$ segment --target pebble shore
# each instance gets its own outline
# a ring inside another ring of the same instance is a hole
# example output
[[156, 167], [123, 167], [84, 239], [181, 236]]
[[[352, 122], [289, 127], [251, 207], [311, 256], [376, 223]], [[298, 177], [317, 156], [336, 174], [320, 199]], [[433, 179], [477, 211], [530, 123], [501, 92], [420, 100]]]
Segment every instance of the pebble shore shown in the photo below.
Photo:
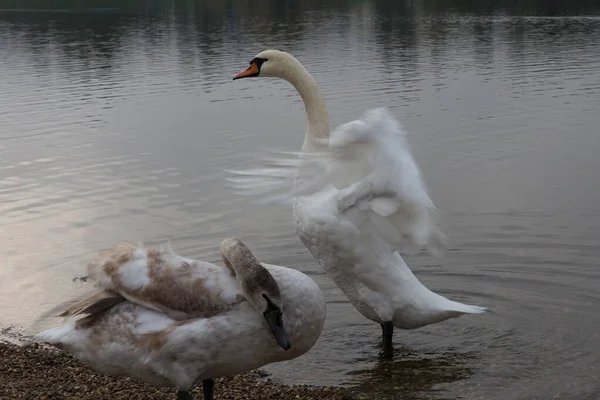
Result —
[[[65, 352], [34, 344], [27, 346], [20, 346], [10, 343], [0, 343], [0, 399], [51, 399], [110, 400], [156, 400], [175, 399], [176, 395], [174, 388], [158, 388], [127, 378], [115, 378], [94, 371]], [[343, 400], [362, 400], [368, 398], [363, 394], [357, 394], [347, 389], [334, 387], [290, 386], [280, 385], [272, 382], [259, 371], [253, 371], [242, 375], [217, 379], [215, 383], [215, 400], [315, 400], [320, 399]], [[195, 399], [202, 400], [201, 385], [197, 385], [192, 392]]]

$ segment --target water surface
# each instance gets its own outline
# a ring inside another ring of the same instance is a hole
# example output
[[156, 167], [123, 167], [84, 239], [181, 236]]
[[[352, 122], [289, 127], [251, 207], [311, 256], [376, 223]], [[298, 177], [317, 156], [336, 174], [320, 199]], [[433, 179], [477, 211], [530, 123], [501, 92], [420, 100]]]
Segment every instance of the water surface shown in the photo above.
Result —
[[[90, 289], [70, 281], [94, 253], [123, 239], [143, 239], [150, 246], [170, 239], [178, 254], [218, 262], [218, 243], [226, 236], [241, 236], [263, 261], [291, 266], [309, 274], [324, 289], [328, 302], [328, 320], [321, 340], [310, 353], [294, 361], [268, 367], [281, 382], [352, 386], [387, 398], [594, 399], [600, 397], [599, 317], [600, 156], [600, 17], [592, 2], [520, 2], [487, 2], [484, 7], [473, 2], [310, 1], [302, 2], [265, 0], [248, 2], [107, 2], [85, 9], [71, 1], [24, 2], [0, 13], [0, 294], [2, 326], [16, 325], [29, 333], [56, 324], [51, 315], [72, 298]], [[257, 53], [266, 48], [286, 49], [300, 59], [321, 85], [334, 125], [351, 120], [370, 107], [387, 106], [403, 122], [431, 193], [442, 214], [452, 250], [441, 261], [426, 255], [407, 257], [407, 262], [426, 286], [457, 301], [490, 307], [488, 314], [465, 317], [395, 335], [396, 354], [393, 362], [379, 360], [380, 329], [353, 309], [337, 287], [321, 271], [294, 233], [290, 210], [265, 208], [235, 197], [225, 188], [222, 169], [247, 166], [264, 147], [299, 150], [307, 124], [300, 99], [289, 84], [273, 80], [230, 80]]]

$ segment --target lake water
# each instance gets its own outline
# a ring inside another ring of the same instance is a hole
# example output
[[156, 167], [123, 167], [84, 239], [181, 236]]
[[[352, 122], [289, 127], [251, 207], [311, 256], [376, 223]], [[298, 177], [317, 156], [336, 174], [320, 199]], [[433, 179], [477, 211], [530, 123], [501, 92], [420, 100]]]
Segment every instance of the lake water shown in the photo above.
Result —
[[[84, 10], [74, 1], [10, 1], [17, 10], [0, 10], [0, 324], [32, 332], [58, 323], [50, 315], [91, 287], [71, 282], [72, 272], [82, 272], [92, 254], [121, 240], [142, 238], [151, 246], [170, 239], [178, 254], [218, 262], [218, 244], [224, 236], [240, 236], [263, 261], [285, 265], [304, 271], [319, 283], [328, 300], [328, 320], [322, 338], [311, 352], [297, 360], [268, 368], [281, 382], [349, 386], [378, 393], [377, 398], [594, 399], [600, 398], [600, 269], [600, 10], [592, 1], [524, 2], [490, 1], [484, 5], [463, 1], [239, 1], [93, 2], [115, 10]], [[407, 257], [408, 264], [429, 288], [458, 301], [487, 306], [491, 310], [484, 315], [468, 316], [412, 331], [396, 331], [394, 361], [379, 360], [381, 329], [357, 313], [329, 278], [323, 274], [295, 234], [289, 209], [263, 207], [233, 196], [224, 185], [224, 168], [244, 168], [262, 148], [300, 149], [307, 123], [299, 96], [282, 80], [231, 80], [255, 54], [267, 48], [287, 50], [301, 60], [321, 85], [334, 126], [357, 117], [368, 108], [386, 105], [403, 123], [434, 200], [441, 212], [452, 250], [441, 260], [425, 255]]]

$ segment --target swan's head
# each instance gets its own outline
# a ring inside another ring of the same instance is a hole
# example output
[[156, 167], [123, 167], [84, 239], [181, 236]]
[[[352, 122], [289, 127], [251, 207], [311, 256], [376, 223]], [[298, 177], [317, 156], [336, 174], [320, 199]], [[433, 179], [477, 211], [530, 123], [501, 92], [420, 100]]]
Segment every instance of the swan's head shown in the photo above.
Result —
[[256, 311], [263, 315], [269, 326], [271, 331], [279, 345], [285, 350], [291, 348], [290, 340], [283, 326], [283, 305], [279, 286], [271, 274], [255, 257], [242, 241], [236, 238], [229, 238], [221, 241], [220, 250], [224, 262], [227, 267], [234, 271], [246, 298]]
[[286, 78], [289, 71], [299, 63], [291, 54], [282, 51], [274, 50], [265, 50], [258, 54], [249, 62], [249, 66], [238, 74], [234, 76], [234, 80], [242, 78], [255, 77], [271, 77]]

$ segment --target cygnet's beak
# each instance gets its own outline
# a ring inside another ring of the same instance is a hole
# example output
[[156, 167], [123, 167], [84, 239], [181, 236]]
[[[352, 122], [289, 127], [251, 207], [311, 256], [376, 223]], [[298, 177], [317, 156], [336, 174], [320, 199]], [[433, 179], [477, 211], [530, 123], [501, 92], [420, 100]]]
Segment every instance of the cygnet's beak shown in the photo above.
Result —
[[288, 350], [292, 347], [288, 336], [283, 327], [283, 323], [281, 311], [276, 308], [267, 311], [263, 314], [274, 336], [278, 343], [284, 350]]
[[256, 62], [253, 60], [247, 68], [243, 70], [233, 77], [233, 81], [234, 80], [247, 77], [255, 77], [259, 75], [260, 71], [260, 70]]

